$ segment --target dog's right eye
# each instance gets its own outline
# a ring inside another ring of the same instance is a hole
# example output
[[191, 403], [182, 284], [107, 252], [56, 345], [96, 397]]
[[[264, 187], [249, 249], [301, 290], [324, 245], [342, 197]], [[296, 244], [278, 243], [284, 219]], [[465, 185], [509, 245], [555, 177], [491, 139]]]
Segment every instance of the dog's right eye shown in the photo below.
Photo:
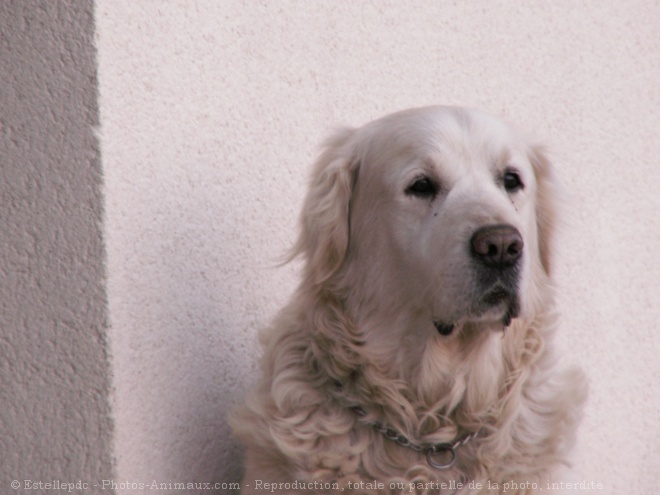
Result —
[[406, 190], [406, 194], [426, 198], [435, 196], [437, 192], [437, 187], [432, 180], [427, 177], [422, 177], [417, 179], [409, 185]]

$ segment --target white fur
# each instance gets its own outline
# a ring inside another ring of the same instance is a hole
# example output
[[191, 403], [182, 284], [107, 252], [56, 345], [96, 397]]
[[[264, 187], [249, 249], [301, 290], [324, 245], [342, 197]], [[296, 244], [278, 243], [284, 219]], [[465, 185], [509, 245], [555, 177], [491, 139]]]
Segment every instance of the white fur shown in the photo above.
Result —
[[[526, 489], [514, 491], [512, 483], [534, 482], [544, 486], [552, 470], [566, 460], [585, 393], [584, 379], [578, 371], [558, 372], [552, 342], [556, 322], [551, 277], [556, 181], [543, 151], [497, 120], [474, 110], [430, 106], [389, 115], [358, 129], [339, 130], [328, 142], [315, 167], [302, 215], [302, 231], [293, 255], [302, 255], [306, 262], [299, 290], [263, 335], [262, 381], [231, 420], [234, 430], [246, 447], [245, 493], [264, 493], [254, 481], [284, 483], [275, 493], [306, 493], [285, 483], [336, 482], [346, 493], [383, 493], [389, 490], [350, 490], [349, 482], [405, 483], [404, 492], [425, 493], [437, 493], [437, 483], [463, 481], [462, 493], [481, 493], [476, 483], [482, 483], [484, 493], [499, 493], [509, 483], [506, 493], [533, 493]], [[519, 231], [525, 243], [519, 277], [520, 313], [504, 330], [502, 307], [482, 308], [475, 305], [481, 295], [468, 245], [471, 235], [481, 226], [507, 223]], [[451, 442], [463, 434], [480, 430], [480, 435], [457, 450], [458, 462], [449, 470], [432, 469], [422, 454], [388, 440], [367, 422], [371, 420], [386, 424], [417, 443]], [[408, 195], [409, 184], [422, 174], [437, 181], [440, 191], [431, 199]], [[507, 167], [513, 167], [521, 176], [525, 189], [509, 194], [499, 180]], [[440, 335], [432, 324], [436, 319], [456, 324], [452, 335]], [[350, 408], [358, 405], [369, 413], [362, 419]], [[486, 491], [497, 483], [501, 489]]]

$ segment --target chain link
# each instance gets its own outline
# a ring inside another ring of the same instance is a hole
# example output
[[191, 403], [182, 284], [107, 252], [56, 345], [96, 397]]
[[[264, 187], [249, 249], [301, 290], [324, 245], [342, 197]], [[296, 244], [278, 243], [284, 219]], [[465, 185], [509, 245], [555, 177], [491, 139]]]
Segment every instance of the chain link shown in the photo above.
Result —
[[[422, 452], [426, 453], [427, 461], [431, 466], [437, 469], [446, 469], [452, 466], [456, 460], [456, 449], [466, 444], [477, 437], [481, 429], [459, 438], [452, 443], [447, 442], [432, 444], [417, 444], [411, 441], [407, 437], [393, 429], [385, 426], [381, 423], [377, 421], [371, 421], [367, 423], [389, 440], [417, 452]], [[366, 411], [357, 405], [351, 409], [359, 416], [364, 417], [367, 415]], [[437, 461], [434, 456], [439, 454], [447, 456], [450, 458], [443, 462]]]

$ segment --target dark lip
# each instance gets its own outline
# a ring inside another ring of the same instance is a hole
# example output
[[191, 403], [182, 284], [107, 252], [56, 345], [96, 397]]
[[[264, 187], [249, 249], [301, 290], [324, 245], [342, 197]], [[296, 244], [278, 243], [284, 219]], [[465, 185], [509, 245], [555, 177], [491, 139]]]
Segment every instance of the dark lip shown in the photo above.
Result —
[[484, 295], [478, 299], [472, 314], [479, 316], [500, 305], [504, 311], [504, 315], [502, 321], [505, 326], [509, 326], [511, 320], [518, 317], [520, 312], [520, 298], [517, 290], [512, 288], [507, 287], [501, 284], [496, 284], [495, 286], [486, 291]]
[[493, 306], [497, 305], [506, 300], [511, 300], [513, 295], [511, 291], [506, 288], [502, 286], [498, 286], [488, 291], [483, 297], [482, 300], [487, 306]]
[[520, 313], [520, 300], [517, 293], [518, 292], [499, 287], [493, 290], [487, 292], [482, 301], [486, 306], [486, 310], [497, 306], [504, 305], [505, 311], [501, 321], [505, 328], [509, 326], [514, 318], [517, 318]]
[[453, 323], [445, 323], [441, 321], [438, 320], [433, 322], [436, 329], [441, 335], [446, 336], [450, 335], [453, 331], [455, 326]]
[[517, 289], [508, 287], [501, 283], [497, 283], [487, 290], [481, 297], [477, 297], [475, 302], [464, 317], [446, 320], [434, 320], [433, 324], [440, 335], [447, 336], [452, 334], [456, 328], [457, 324], [466, 317], [469, 322], [470, 316], [478, 318], [482, 316], [494, 308], [501, 307], [503, 314], [500, 320], [504, 327], [508, 327], [514, 319], [518, 317], [520, 313], [520, 301]]
[[490, 309], [489, 308], [500, 304], [505, 303], [511, 306], [518, 306], [519, 294], [516, 280], [504, 280], [500, 279], [495, 281], [482, 291], [481, 290], [481, 295], [476, 295], [475, 300], [480, 308]]

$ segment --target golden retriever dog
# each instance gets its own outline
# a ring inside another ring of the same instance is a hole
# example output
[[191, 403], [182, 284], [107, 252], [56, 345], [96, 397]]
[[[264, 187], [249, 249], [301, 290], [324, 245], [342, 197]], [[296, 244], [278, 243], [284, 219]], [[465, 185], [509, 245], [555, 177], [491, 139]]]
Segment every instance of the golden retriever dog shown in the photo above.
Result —
[[557, 326], [551, 275], [558, 183], [543, 150], [495, 118], [478, 111], [452, 107], [427, 107], [391, 114], [357, 129], [338, 130], [327, 142], [314, 168], [301, 219], [301, 234], [292, 254], [305, 260], [300, 285], [291, 300], [261, 336], [264, 351], [260, 382], [230, 423], [245, 447], [246, 463], [242, 493], [534, 493], [550, 487], [551, 473], [566, 462], [585, 394], [585, 380], [578, 370], [559, 368], [552, 338]]

